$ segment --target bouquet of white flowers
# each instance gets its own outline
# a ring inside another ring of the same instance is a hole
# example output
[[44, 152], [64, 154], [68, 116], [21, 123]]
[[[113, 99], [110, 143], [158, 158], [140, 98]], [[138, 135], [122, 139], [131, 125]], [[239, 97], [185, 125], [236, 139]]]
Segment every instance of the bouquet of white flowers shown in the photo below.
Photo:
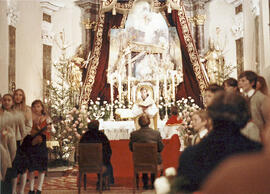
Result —
[[90, 120], [97, 120], [101, 119], [106, 120], [109, 118], [111, 109], [111, 105], [106, 102], [108, 101], [100, 101], [100, 98], [97, 98], [97, 100], [95, 102], [91, 100], [90, 99], [88, 110], [88, 115]]

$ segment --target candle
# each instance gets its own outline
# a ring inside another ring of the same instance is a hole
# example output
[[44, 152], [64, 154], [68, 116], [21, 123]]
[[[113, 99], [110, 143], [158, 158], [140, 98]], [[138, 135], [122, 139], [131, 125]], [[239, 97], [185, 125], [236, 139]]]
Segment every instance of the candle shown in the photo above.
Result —
[[165, 75], [164, 80], [164, 98], [167, 99], [167, 75]]
[[173, 101], [175, 101], [175, 80], [174, 73], [172, 73], [172, 89]]
[[113, 78], [111, 76], [110, 79], [110, 86], [111, 92], [110, 90], [111, 94], [110, 92], [111, 98], [111, 105], [113, 105], [113, 97], [114, 99], [113, 92], [113, 84], [114, 86], [113, 82]]
[[128, 104], [130, 101], [130, 77], [128, 75]]
[[119, 101], [121, 104], [121, 97], [122, 93], [121, 95], [122, 91], [121, 93], [122, 89], [122, 85], [121, 81], [122, 83], [121, 79], [121, 75], [118, 75], [118, 85], [119, 97]]
[[155, 98], [156, 96], [156, 102], [159, 102], [159, 76], [157, 76], [156, 83], [156, 93]]

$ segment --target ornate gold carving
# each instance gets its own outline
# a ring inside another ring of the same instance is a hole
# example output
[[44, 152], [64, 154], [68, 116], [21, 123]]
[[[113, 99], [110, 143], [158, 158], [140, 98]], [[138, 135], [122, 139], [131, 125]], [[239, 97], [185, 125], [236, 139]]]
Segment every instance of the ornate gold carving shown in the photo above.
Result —
[[158, 1], [159, 0], [154, 0], [154, 7], [159, 8], [157, 7], [162, 7], [166, 5], [166, 1], [162, 2]]
[[91, 22], [90, 18], [87, 18], [87, 20], [82, 22], [84, 25], [86, 30], [87, 29], [95, 29], [97, 24], [95, 23], [97, 22], [93, 21]]
[[185, 14], [184, 8], [182, 2], [181, 4], [179, 12], [178, 10], [179, 19], [183, 34], [184, 38], [192, 65], [197, 80], [202, 94], [203, 94], [208, 84], [208, 82], [207, 82], [203, 72], [201, 68], [201, 64], [199, 58], [196, 48], [193, 42], [192, 35], [191, 35], [188, 23], [188, 20]]
[[81, 104], [87, 104], [89, 100], [90, 95], [92, 91], [92, 89], [95, 79], [97, 67], [98, 67], [99, 63], [100, 56], [102, 44], [102, 38], [104, 25], [105, 15], [103, 12], [100, 16], [97, 28], [98, 27], [96, 35], [96, 39], [94, 47], [93, 55], [93, 59], [90, 64], [88, 68], [86, 78], [82, 88], [81, 99]]
[[126, 3], [127, 2], [123, 3], [116, 3], [116, 8], [125, 9], [131, 9], [133, 5], [134, 1], [135, 0], [131, 0], [129, 1]]
[[194, 16], [193, 20], [195, 21], [196, 25], [204, 25], [204, 23], [206, 19], [206, 15], [197, 15], [195, 16]]
[[105, 0], [107, 1], [103, 1], [103, 5], [105, 6], [109, 6], [113, 1], [114, 0]]
[[123, 16], [120, 26], [121, 29], [124, 29], [125, 25], [127, 19], [128, 13], [124, 13]]

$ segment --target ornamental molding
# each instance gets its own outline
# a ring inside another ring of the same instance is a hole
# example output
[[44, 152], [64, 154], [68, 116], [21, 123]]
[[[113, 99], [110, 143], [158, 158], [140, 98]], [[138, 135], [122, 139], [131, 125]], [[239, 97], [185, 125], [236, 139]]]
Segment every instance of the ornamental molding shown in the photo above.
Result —
[[42, 28], [41, 31], [42, 43], [45, 45], [53, 46], [54, 34], [52, 30], [53, 26], [52, 24], [46, 21], [42, 21], [41, 28]]
[[232, 4], [236, 7], [243, 3], [243, 0], [225, 0], [227, 3]]
[[53, 13], [54, 12], [59, 10], [59, 9], [64, 7], [65, 5], [64, 3], [59, 1], [53, 0], [40, 0], [40, 5], [42, 9], [43, 12], [49, 15], [52, 15]]
[[10, 25], [16, 28], [16, 25], [19, 20], [20, 14], [20, 13], [17, 8], [17, 2], [15, 1], [8, 1], [7, 4], [8, 5], [7, 8], [7, 15], [8, 25]]
[[[102, 6], [101, 10], [103, 13], [112, 11], [113, 13], [113, 15], [117, 13], [126, 13], [132, 8], [135, 3], [139, 1], [140, 0], [130, 0], [126, 2], [117, 2], [117, 0], [103, 0], [100, 2], [102, 2], [101, 6]], [[168, 14], [169, 13], [173, 10], [180, 10], [180, 4], [181, 0], [168, 0], [164, 1], [154, 0], [144, 0], [150, 4], [152, 12], [153, 11], [160, 11], [166, 9], [168, 10]]]
[[250, 8], [253, 15], [255, 17], [260, 15], [260, 0], [251, 0], [249, 1], [250, 3]]
[[231, 28], [233, 34], [236, 40], [243, 37], [244, 33], [244, 19], [243, 12], [238, 13], [240, 14], [235, 15], [233, 20], [233, 24]]
[[99, 7], [101, 1], [99, 0], [78, 0], [74, 2], [76, 5], [83, 9], [86, 9], [94, 7]]

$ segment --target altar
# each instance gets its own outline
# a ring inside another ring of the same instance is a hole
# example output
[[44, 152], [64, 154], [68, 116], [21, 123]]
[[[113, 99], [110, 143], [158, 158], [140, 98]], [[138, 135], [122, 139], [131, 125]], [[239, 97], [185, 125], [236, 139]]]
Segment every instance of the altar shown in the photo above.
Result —
[[[101, 130], [105, 133], [109, 140], [125, 140], [129, 139], [130, 135], [130, 133], [136, 130], [135, 126], [134, 121], [104, 121], [100, 120], [100, 125], [99, 130]], [[161, 131], [162, 131], [165, 125], [166, 121], [164, 120], [159, 120], [158, 123], [158, 130]]]

